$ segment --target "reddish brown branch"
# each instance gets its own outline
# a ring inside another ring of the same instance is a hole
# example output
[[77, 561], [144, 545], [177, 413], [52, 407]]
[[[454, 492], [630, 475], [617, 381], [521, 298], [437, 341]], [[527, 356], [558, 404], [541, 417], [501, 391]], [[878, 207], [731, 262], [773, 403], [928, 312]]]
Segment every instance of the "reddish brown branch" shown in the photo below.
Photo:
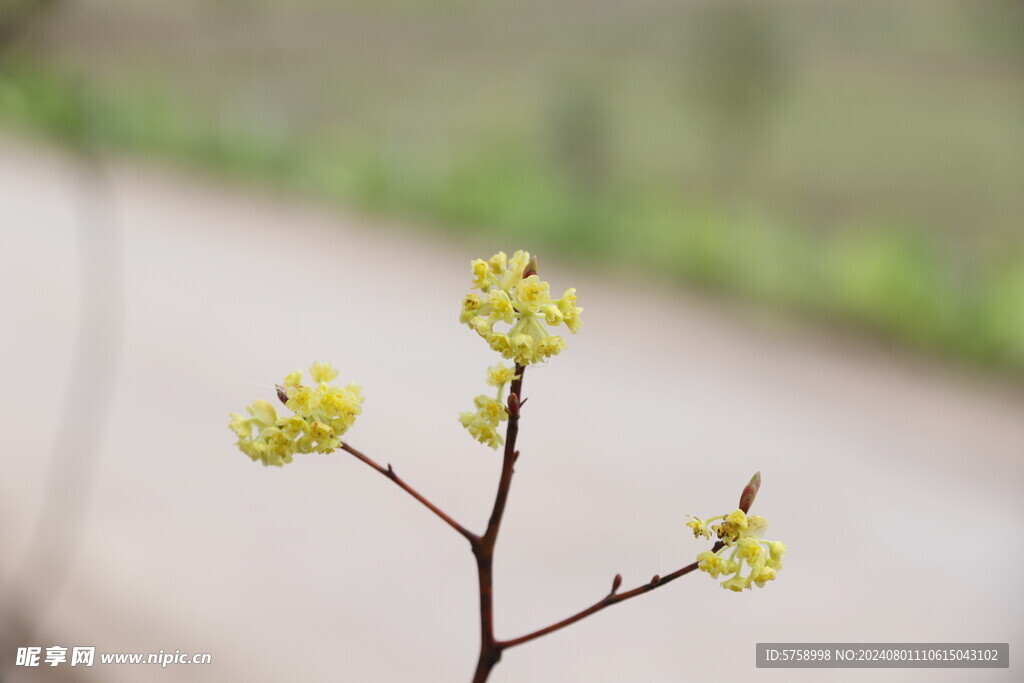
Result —
[[697, 569], [697, 561], [681, 568], [674, 572], [663, 577], [656, 575], [647, 583], [622, 593], [617, 592], [617, 584], [622, 580], [618, 574], [613, 585], [613, 590], [606, 596], [589, 607], [559, 622], [520, 637], [495, 643], [500, 651], [522, 644], [561, 629], [613, 605], [649, 592]]
[[[497, 640], [494, 636], [493, 584], [493, 559], [497, 538], [509, 495], [515, 464], [519, 455], [516, 446], [521, 406], [527, 401], [520, 399], [525, 367], [517, 365], [508, 400], [508, 421], [501, 474], [493, 507], [485, 533], [479, 536], [469, 531], [433, 504], [398, 477], [389, 463], [385, 468], [346, 443], [340, 447], [391, 480], [470, 541], [477, 566], [480, 601], [480, 622], [481, 640], [479, 656], [472, 683], [486, 683], [493, 668], [500, 660], [504, 650], [523, 644], [571, 625], [608, 607], [652, 591], [696, 570], [699, 563], [693, 562], [663, 577], [656, 575], [648, 582], [625, 592], [618, 592], [622, 582], [622, 575], [615, 575], [610, 592], [605, 597], [583, 610], [549, 626], [510, 640]], [[748, 513], [761, 482], [760, 473], [756, 473], [741, 494], [740, 507]], [[723, 543], [717, 542], [712, 551], [720, 549]]]
[[[698, 562], [693, 562], [665, 576], [655, 575], [646, 583], [624, 592], [619, 592], [623, 577], [617, 574], [613, 580], [610, 592], [591, 606], [558, 622], [519, 637], [508, 640], [497, 640], [494, 635], [493, 582], [493, 561], [496, 542], [507, 503], [515, 467], [519, 454], [516, 448], [521, 408], [527, 401], [522, 395], [523, 379], [526, 367], [516, 364], [507, 402], [508, 419], [501, 473], [493, 506], [485, 532], [481, 536], [472, 533], [399, 478], [389, 463], [385, 468], [348, 444], [342, 444], [341, 448], [391, 480], [470, 542], [477, 566], [480, 603], [480, 651], [472, 683], [486, 683], [493, 668], [500, 661], [503, 650], [523, 644], [566, 627], [611, 606], [654, 590], [698, 569]], [[739, 506], [744, 513], [748, 513], [761, 485], [761, 477], [758, 471], [742, 491]], [[524, 271], [523, 278], [536, 274], [537, 262], [533, 257]], [[284, 388], [277, 386], [278, 398], [286, 404], [289, 398]], [[723, 543], [719, 540], [711, 551], [716, 552], [722, 548]]]
[[475, 547], [479, 541], [479, 537], [461, 525], [415, 490], [397, 475], [390, 464], [383, 467], [347, 443], [342, 443], [341, 449], [351, 454], [392, 481], [431, 511], [464, 537]]
[[[616, 575], [613, 581], [611, 592], [605, 597], [589, 607], [563, 620], [544, 628], [510, 640], [496, 642], [499, 657], [502, 650], [516, 646], [561, 629], [613, 605], [649, 592], [697, 569], [699, 563], [693, 562], [664, 577], [656, 575], [647, 583], [623, 593], [617, 592], [622, 580], [621, 575]], [[739, 506], [747, 514], [754, 501], [761, 483], [761, 474], [757, 471], [741, 494]], [[712, 552], [718, 552], [724, 545], [719, 541], [713, 545]]]
[[512, 383], [508, 400], [508, 422], [506, 434], [502, 470], [493, 508], [485, 533], [473, 547], [477, 565], [480, 600], [480, 616], [481, 646], [473, 683], [484, 683], [501, 656], [501, 648], [494, 636], [493, 613], [493, 557], [497, 538], [510, 490], [515, 463], [519, 455], [515, 448], [518, 431], [521, 403], [520, 399], [525, 368], [517, 364], [515, 368], [515, 378]]

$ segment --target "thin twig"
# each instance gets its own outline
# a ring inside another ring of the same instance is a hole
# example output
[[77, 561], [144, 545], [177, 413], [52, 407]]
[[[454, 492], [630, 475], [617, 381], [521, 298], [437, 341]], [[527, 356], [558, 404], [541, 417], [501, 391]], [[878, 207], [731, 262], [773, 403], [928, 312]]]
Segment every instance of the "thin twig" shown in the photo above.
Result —
[[431, 511], [456, 531], [468, 540], [475, 547], [479, 541], [479, 537], [464, 527], [418, 492], [398, 476], [389, 463], [385, 468], [364, 454], [346, 443], [342, 443], [341, 449], [351, 454], [392, 481]]
[[530, 641], [570, 625], [602, 610], [610, 606], [654, 590], [697, 569], [699, 563], [693, 562], [664, 577], [656, 576], [649, 582], [626, 592], [618, 593], [615, 588], [608, 595], [589, 607], [563, 620], [549, 626], [519, 637], [497, 643], [499, 650], [510, 648]]
[[497, 538], [510, 490], [515, 463], [519, 454], [516, 449], [521, 403], [520, 399], [525, 367], [517, 364], [508, 399], [508, 420], [502, 470], [492, 512], [485, 532], [473, 549], [477, 564], [480, 600], [481, 646], [473, 683], [484, 683], [501, 656], [501, 650], [494, 636], [493, 611], [493, 557]]
[[[610, 593], [589, 607], [569, 617], [549, 626], [510, 640], [495, 642], [499, 655], [505, 649], [516, 646], [561, 629], [613, 605], [651, 591], [694, 571], [699, 567], [697, 561], [663, 577], [656, 575], [647, 583], [625, 592], [619, 594], [618, 589], [621, 582], [621, 575], [616, 575]], [[745, 513], [749, 512], [761, 484], [761, 474], [757, 471], [741, 494], [739, 506]], [[716, 541], [711, 551], [717, 553], [725, 544], [721, 541]]]

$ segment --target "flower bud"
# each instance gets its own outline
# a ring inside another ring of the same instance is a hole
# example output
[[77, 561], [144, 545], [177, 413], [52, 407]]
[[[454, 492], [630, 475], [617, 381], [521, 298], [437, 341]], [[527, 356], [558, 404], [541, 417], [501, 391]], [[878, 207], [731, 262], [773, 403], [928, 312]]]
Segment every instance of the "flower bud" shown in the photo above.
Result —
[[509, 417], [519, 417], [520, 402], [516, 393], [510, 393], [507, 400]]
[[523, 273], [523, 277], [524, 279], [532, 275], [537, 275], [538, 267], [538, 261], [535, 255], [531, 257], [526, 266]]
[[743, 490], [738, 507], [745, 513], [748, 513], [755, 499], [761, 484], [761, 474], [758, 470], [750, 480]]

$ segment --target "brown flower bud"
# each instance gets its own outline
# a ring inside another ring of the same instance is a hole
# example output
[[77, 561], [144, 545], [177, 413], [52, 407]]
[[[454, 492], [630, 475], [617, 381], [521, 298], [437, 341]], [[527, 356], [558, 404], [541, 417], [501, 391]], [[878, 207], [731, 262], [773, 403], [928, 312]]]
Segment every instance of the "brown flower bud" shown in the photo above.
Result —
[[510, 393], [507, 400], [508, 413], [510, 417], [519, 417], [520, 403], [517, 393]]
[[538, 261], [536, 256], [534, 254], [524, 269], [523, 278], [538, 274]]
[[755, 499], [761, 484], [761, 473], [758, 471], [750, 480], [742, 492], [739, 504], [739, 507], [745, 514], [748, 513]]

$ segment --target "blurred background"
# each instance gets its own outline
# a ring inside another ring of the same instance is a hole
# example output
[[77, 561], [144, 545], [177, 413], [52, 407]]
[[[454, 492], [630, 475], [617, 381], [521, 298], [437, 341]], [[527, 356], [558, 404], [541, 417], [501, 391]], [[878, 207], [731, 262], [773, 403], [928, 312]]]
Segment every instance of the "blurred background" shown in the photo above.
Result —
[[[478, 391], [491, 354], [454, 319], [471, 259], [523, 247], [537, 253], [554, 290], [577, 286], [588, 323], [566, 353], [526, 381], [534, 412], [524, 419], [524, 438], [538, 459], [521, 468], [499, 552], [498, 633], [506, 638], [558, 619], [598, 598], [619, 570], [629, 586], [682, 565], [701, 548], [680, 531], [685, 514], [719, 513], [757, 468], [766, 473], [759, 508], [795, 553], [779, 581], [753, 596], [728, 596], [696, 576], [506, 655], [493, 681], [657, 681], [752, 672], [755, 641], [1022, 641], [1021, 591], [1013, 577], [1024, 470], [1024, 4], [1016, 0], [790, 0], [484, 1], [450, 0], [0, 0], [0, 201], [3, 409], [11, 421], [0, 482], [0, 680], [467, 680], [475, 655], [473, 565], [459, 543], [371, 472], [334, 456], [266, 473], [234, 451], [225, 415], [261, 397], [295, 365], [331, 359], [370, 396], [353, 444], [388, 462], [471, 527], [483, 525], [499, 461], [464, 437], [454, 417]], [[211, 651], [211, 667], [24, 670], [10, 665], [18, 645], [101, 645], [105, 651]], [[882, 671], [894, 680], [969, 680], [956, 672]], [[761, 672], [765, 680], [823, 680], [822, 672]]]

